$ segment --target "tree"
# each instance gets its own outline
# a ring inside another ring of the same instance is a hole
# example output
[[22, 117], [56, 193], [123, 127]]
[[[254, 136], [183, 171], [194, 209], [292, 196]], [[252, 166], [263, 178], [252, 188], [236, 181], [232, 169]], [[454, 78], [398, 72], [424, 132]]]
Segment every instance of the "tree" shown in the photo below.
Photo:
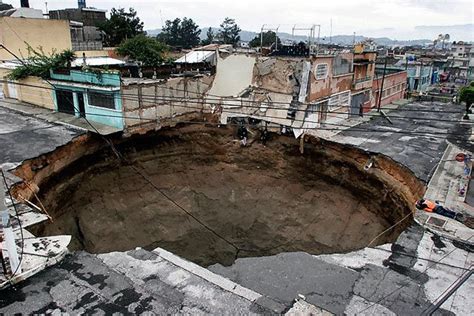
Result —
[[[266, 47], [270, 46], [275, 43], [276, 40], [278, 44], [279, 47], [281, 45], [281, 41], [279, 37], [277, 36], [275, 32], [271, 31], [268, 31], [263, 33], [263, 46]], [[260, 47], [261, 43], [261, 33], [260, 33], [255, 36], [255, 38], [250, 41], [249, 44], [250, 47]]]
[[147, 36], [143, 34], [141, 34], [126, 40], [116, 49], [117, 53], [122, 56], [126, 56], [133, 60], [141, 62], [145, 66], [158, 66], [162, 63], [164, 59], [164, 55], [167, 50], [167, 46], [153, 38]]
[[200, 35], [201, 31], [196, 23], [192, 19], [184, 17], [182, 20], [178, 18], [172, 20], [167, 20], [163, 29], [161, 33], [157, 37], [157, 39], [171, 46], [177, 46], [185, 48], [190, 48], [198, 45], [200, 41]]
[[212, 27], [209, 27], [206, 34], [207, 38], [201, 41], [202, 46], [203, 45], [207, 45], [211, 44], [214, 40], [216, 36], [215, 35], [214, 31], [213, 31]]
[[144, 34], [143, 27], [144, 25], [137, 16], [137, 12], [133, 8], [129, 8], [129, 12], [125, 12], [125, 9], [121, 8], [118, 9], [112, 8], [110, 18], [104, 22], [98, 24], [99, 29], [104, 32], [104, 44], [108, 46], [115, 46], [119, 45], [123, 41], [133, 37], [140, 34]]
[[471, 82], [469, 86], [466, 86], [460, 89], [459, 100], [461, 102], [465, 102], [466, 106], [466, 113], [464, 117], [465, 119], [469, 119], [469, 118], [468, 114], [471, 113], [470, 107], [474, 102], [474, 81], [472, 82]]
[[235, 45], [240, 41], [240, 37], [239, 34], [241, 30], [237, 24], [236, 25], [235, 20], [230, 18], [226, 17], [220, 26], [220, 30], [218, 34], [218, 36], [219, 40], [223, 42], [225, 44], [230, 44]]

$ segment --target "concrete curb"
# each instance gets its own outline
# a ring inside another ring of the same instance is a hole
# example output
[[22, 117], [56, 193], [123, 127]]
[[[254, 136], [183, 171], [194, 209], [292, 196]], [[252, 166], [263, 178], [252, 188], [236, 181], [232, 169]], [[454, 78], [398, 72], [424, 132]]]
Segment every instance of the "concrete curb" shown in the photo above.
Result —
[[214, 273], [202, 267], [191, 262], [181, 258], [161, 248], [155, 248], [152, 252], [158, 255], [162, 258], [179, 267], [221, 288], [225, 290], [241, 297], [252, 302], [263, 297], [264, 296], [249, 289], [243, 287], [232, 281]]

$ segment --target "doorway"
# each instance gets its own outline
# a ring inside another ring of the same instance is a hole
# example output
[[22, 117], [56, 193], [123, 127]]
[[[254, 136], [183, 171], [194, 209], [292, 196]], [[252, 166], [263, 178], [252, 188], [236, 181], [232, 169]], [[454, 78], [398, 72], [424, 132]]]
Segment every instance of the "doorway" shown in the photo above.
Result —
[[77, 93], [78, 102], [79, 112], [79, 116], [82, 117], [86, 117], [84, 101], [84, 94], [82, 93]]

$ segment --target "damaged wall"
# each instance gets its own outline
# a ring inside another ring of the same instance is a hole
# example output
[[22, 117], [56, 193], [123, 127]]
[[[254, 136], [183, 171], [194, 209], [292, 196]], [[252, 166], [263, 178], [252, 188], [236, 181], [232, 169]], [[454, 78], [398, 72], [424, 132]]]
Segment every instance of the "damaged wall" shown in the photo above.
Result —
[[[351, 89], [352, 81], [352, 73], [350, 72], [344, 74], [340, 74], [335, 76], [333, 74], [333, 66], [337, 66], [336, 69], [340, 69], [338, 68], [338, 64], [334, 64], [336, 57], [334, 56], [319, 56], [312, 59], [312, 75], [310, 78], [309, 101], [312, 102], [331, 95], [341, 92], [346, 91]], [[318, 65], [327, 64], [327, 72], [326, 76], [317, 78], [316, 74]]]
[[234, 54], [224, 57], [218, 57], [215, 79], [209, 92], [210, 95], [224, 97], [236, 97], [238, 95], [252, 84], [253, 69], [255, 62], [255, 57], [241, 54]]
[[205, 94], [209, 89], [214, 78], [211, 76], [203, 76], [195, 78], [172, 78], [165, 81], [145, 80], [122, 85], [122, 96], [123, 112], [126, 132], [130, 133], [139, 132], [146, 132], [154, 129], [158, 129], [167, 124], [173, 124], [171, 121], [176, 117], [181, 117], [181, 120], [187, 120], [183, 116], [193, 117], [193, 114], [202, 112], [203, 108]]
[[[18, 101], [27, 103], [53, 110], [55, 109], [55, 105], [52, 91], [53, 87], [42, 79], [34, 76], [28, 76], [28, 77], [17, 81], [13, 81], [10, 83], [3, 83], [3, 92], [6, 97], [17, 99]], [[7, 79], [6, 77], [10, 71], [4, 72], [0, 71], [0, 78]], [[11, 89], [15, 91], [12, 96]]]

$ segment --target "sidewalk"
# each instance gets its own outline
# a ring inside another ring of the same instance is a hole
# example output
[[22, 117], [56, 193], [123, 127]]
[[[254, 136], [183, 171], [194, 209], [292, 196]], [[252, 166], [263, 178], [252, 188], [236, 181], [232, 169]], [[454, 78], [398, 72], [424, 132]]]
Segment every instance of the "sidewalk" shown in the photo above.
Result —
[[[471, 153], [452, 144], [448, 144], [445, 153], [429, 183], [425, 196], [427, 199], [440, 202], [440, 204], [456, 212], [461, 212], [474, 218], [474, 207], [465, 202], [467, 197], [472, 198], [467, 188], [469, 181], [472, 176], [472, 161], [470, 164], [469, 174], [465, 174], [464, 162], [459, 162], [454, 159], [458, 153], [471, 154]], [[448, 238], [466, 240], [472, 236], [473, 230], [454, 220], [437, 214], [431, 214], [418, 210], [414, 219], [423, 226]], [[473, 239], [470, 243], [474, 243]]]
[[[122, 130], [109, 126], [91, 121], [87, 121], [83, 118], [68, 114], [53, 111], [43, 108], [20, 102], [13, 99], [0, 99], [0, 107], [7, 108], [52, 123], [59, 124], [69, 127], [71, 127], [94, 133], [98, 132], [103, 135], [109, 135], [115, 133], [121, 132]], [[92, 123], [93, 127], [90, 127]]]

